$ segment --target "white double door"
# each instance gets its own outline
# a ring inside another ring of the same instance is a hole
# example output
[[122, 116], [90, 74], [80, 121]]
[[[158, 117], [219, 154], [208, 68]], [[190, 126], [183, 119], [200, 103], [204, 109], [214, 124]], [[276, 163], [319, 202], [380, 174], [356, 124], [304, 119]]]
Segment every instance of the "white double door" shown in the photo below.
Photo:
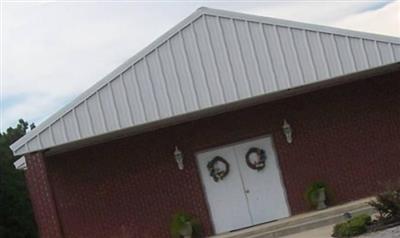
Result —
[[[273, 149], [271, 137], [265, 137], [257, 139], [213, 149], [203, 152], [197, 154], [198, 165], [200, 169], [201, 176], [214, 226], [215, 232], [220, 233], [251, 226], [289, 216], [289, 211], [279, 169], [275, 152]], [[227, 176], [216, 183], [211, 176], [207, 167], [207, 163], [217, 156], [224, 158], [229, 164], [230, 170]], [[262, 149], [267, 153], [266, 165], [263, 169], [259, 171], [252, 169], [247, 165], [245, 157], [248, 150], [253, 147]]]

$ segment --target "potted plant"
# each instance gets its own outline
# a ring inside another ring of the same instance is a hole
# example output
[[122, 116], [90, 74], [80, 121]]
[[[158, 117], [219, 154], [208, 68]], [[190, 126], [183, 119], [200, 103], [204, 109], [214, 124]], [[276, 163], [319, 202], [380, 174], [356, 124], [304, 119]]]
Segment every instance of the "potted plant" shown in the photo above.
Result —
[[170, 224], [171, 236], [174, 238], [193, 238], [200, 237], [200, 233], [201, 227], [199, 221], [191, 215], [187, 213], [183, 212], [179, 212], [173, 215], [171, 225]]
[[311, 184], [308, 188], [305, 195], [307, 200], [312, 208], [319, 210], [327, 208], [327, 203], [331, 195], [327, 186], [324, 182], [319, 181]]

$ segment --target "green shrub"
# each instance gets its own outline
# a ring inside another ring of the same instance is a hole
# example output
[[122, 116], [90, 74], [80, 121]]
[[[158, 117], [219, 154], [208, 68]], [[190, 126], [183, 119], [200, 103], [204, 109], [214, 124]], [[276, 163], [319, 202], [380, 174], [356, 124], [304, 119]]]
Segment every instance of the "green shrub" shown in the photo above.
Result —
[[328, 205], [332, 202], [333, 198], [333, 194], [329, 187], [325, 183], [321, 181], [317, 181], [317, 182], [312, 183], [307, 189], [305, 193], [305, 198], [309, 204], [311, 208], [316, 208], [318, 204], [317, 202], [318, 192], [319, 189], [323, 188], [325, 189], [326, 199], [327, 206]]
[[388, 186], [386, 190], [386, 191], [381, 193], [376, 196], [376, 201], [373, 201], [369, 202], [369, 206], [370, 205], [376, 209], [379, 214], [379, 215], [378, 219], [385, 222], [386, 221], [391, 221], [393, 222], [400, 221], [400, 183], [396, 183], [398, 184], [393, 184]]
[[194, 238], [201, 237], [201, 226], [199, 221], [193, 216], [185, 212], [177, 212], [177, 213], [173, 215], [172, 220], [170, 226], [170, 232], [172, 237], [175, 238], [181, 238], [179, 231], [184, 227], [187, 222], [191, 222], [193, 232], [192, 237]]
[[369, 215], [363, 214], [353, 218], [346, 222], [335, 225], [334, 228], [332, 236], [335, 237], [351, 237], [362, 234], [366, 232], [367, 232], [367, 227], [371, 222], [371, 218]]

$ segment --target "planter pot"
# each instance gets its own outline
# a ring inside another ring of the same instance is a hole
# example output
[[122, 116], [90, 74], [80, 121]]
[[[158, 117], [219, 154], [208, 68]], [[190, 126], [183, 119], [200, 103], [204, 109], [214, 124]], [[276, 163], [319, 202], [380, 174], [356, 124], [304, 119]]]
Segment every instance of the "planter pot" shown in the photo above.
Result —
[[186, 222], [184, 226], [179, 230], [179, 234], [185, 238], [191, 238], [192, 236], [193, 231], [192, 228], [192, 224], [190, 222]]
[[319, 190], [318, 188], [316, 200], [317, 204], [317, 210], [321, 210], [327, 208], [326, 201], [326, 193], [325, 188], [320, 188]]

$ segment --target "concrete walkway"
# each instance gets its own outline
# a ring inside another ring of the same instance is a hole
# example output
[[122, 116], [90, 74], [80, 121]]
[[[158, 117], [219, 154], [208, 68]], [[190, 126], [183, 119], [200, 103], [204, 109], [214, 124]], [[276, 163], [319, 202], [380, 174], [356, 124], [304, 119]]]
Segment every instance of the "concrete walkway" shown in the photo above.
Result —
[[324, 226], [319, 228], [306, 231], [300, 233], [294, 234], [287, 236], [281, 237], [284, 238], [331, 238], [331, 236], [333, 229], [333, 225], [328, 225], [330, 226]]
[[368, 234], [358, 237], [360, 238], [399, 238], [400, 236], [400, 226], [397, 226], [395, 227], [381, 231]]
[[[287, 236], [281, 237], [284, 238], [332, 238], [331, 236], [333, 229], [333, 225], [329, 225], [331, 226], [326, 226], [319, 228]], [[400, 238], [400, 226], [396, 227], [377, 232], [365, 234], [357, 237], [358, 238]]]

